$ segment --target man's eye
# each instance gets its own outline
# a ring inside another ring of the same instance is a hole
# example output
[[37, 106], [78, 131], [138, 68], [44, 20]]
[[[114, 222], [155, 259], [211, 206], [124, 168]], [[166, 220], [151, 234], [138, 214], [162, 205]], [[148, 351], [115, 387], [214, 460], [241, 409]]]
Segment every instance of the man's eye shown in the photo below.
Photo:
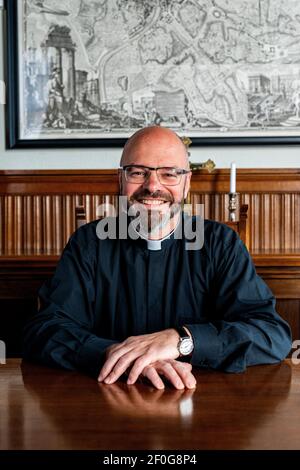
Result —
[[131, 171], [130, 174], [131, 176], [136, 177], [145, 176], [145, 172], [141, 171]]
[[166, 172], [164, 174], [163, 172], [163, 177], [166, 178], [171, 179], [175, 179], [177, 178], [177, 174], [176, 173]]

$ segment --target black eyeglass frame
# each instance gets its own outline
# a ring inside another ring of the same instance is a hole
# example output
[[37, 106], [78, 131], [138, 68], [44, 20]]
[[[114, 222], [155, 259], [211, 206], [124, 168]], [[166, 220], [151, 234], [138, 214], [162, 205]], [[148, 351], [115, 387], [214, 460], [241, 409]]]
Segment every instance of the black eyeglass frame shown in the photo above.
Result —
[[[152, 171], [156, 171], [157, 177], [161, 183], [160, 178], [158, 173], [157, 175], [157, 170], [161, 169], [172, 170], [176, 170], [176, 174], [181, 176], [185, 174], [187, 174], [191, 172], [191, 170], [187, 170], [179, 168], [173, 167], [168, 167], [164, 166], [160, 167], [151, 167], [144, 165], [137, 165], [134, 164], [130, 165], [126, 165], [120, 168], [120, 170], [124, 171], [126, 181], [128, 181], [126, 175], [126, 169], [129, 168], [140, 168]], [[174, 184], [168, 184], [171, 186], [176, 186], [180, 184], [181, 180], [181, 177], [179, 182]], [[141, 184], [143, 183], [134, 182], [130, 182], [133, 184]], [[149, 174], [145, 180], [146, 182], [149, 177], [150, 173]], [[168, 186], [166, 184], [160, 183], [166, 186]]]

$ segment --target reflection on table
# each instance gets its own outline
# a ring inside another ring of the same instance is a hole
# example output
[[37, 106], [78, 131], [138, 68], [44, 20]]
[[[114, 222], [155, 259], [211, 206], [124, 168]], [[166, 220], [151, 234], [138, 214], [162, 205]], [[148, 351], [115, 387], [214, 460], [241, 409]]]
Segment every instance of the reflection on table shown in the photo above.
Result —
[[277, 365], [251, 367], [243, 374], [227, 374], [215, 371], [195, 370], [197, 389], [179, 391], [168, 387], [164, 390], [156, 390], [151, 385], [140, 382], [130, 387], [123, 381], [112, 385], [99, 384], [94, 380], [81, 374], [34, 365], [11, 359], [6, 365], [0, 366], [0, 395], [1, 399], [0, 449], [146, 449], [300, 449], [300, 366], [296, 366], [287, 361]]

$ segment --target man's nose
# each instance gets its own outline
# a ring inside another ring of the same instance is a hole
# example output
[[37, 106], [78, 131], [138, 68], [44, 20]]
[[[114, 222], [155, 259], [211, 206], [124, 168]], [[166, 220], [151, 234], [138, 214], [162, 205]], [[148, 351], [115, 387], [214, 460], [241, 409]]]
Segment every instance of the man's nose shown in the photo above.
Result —
[[146, 181], [144, 182], [143, 187], [148, 189], [151, 193], [155, 192], [157, 190], [162, 188], [162, 186], [158, 178], [157, 174], [155, 170], [152, 170], [149, 175]]

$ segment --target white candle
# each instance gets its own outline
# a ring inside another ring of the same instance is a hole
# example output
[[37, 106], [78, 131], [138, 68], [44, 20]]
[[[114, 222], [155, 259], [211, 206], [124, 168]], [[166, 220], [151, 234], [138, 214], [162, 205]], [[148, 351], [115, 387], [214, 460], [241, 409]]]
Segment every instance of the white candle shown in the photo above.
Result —
[[230, 181], [230, 193], [235, 193], [236, 191], [236, 163], [234, 162], [231, 163]]

